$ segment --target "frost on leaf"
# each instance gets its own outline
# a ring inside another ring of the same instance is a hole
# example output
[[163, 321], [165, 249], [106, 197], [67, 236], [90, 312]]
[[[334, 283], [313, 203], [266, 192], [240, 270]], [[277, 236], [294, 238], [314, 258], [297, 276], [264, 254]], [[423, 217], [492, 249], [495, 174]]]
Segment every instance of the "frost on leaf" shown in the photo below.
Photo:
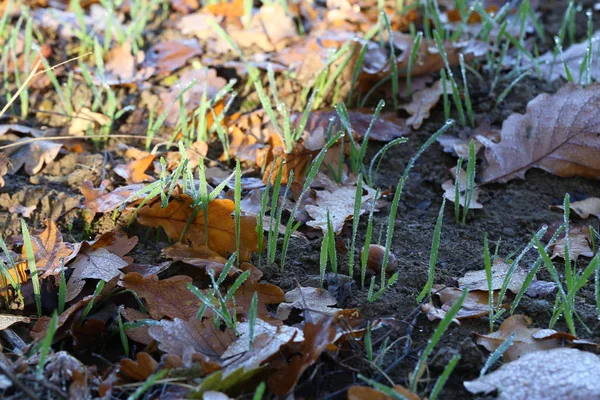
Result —
[[600, 398], [600, 360], [597, 355], [575, 349], [561, 348], [527, 354], [515, 361], [506, 364], [496, 371], [472, 381], [463, 382], [465, 387], [471, 393], [482, 393], [486, 394], [498, 390], [499, 394], [498, 399], [509, 400], [528, 400], [591, 399]]

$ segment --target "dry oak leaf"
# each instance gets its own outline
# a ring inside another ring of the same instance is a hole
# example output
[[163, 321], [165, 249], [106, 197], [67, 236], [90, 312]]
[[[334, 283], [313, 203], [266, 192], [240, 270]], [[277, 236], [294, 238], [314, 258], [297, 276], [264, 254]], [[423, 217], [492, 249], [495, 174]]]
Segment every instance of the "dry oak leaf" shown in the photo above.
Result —
[[[468, 183], [467, 174], [465, 170], [461, 168], [458, 180], [459, 186], [459, 199], [460, 205], [464, 207], [466, 203], [466, 191], [468, 187]], [[444, 190], [444, 197], [454, 203], [456, 200], [456, 192], [455, 179], [446, 180], [442, 185], [442, 189]], [[483, 205], [477, 201], [480, 191], [479, 187], [475, 187], [473, 191], [471, 200], [469, 205], [469, 209], [482, 209]], [[456, 167], [454, 167], [450, 170], [452, 174], [456, 179]]]
[[81, 191], [85, 199], [83, 206], [93, 213], [105, 213], [114, 210], [129, 201], [134, 194], [146, 186], [143, 184], [136, 184], [119, 187], [111, 192], [106, 192], [106, 187], [110, 184], [110, 180], [104, 180], [98, 188], [94, 188], [91, 181], [84, 181], [82, 185]]
[[[570, 209], [583, 219], [587, 219], [591, 214], [599, 218], [600, 218], [600, 198], [595, 197], [591, 197], [584, 200], [572, 202], [570, 204]], [[559, 209], [564, 210], [564, 205], [553, 205], [549, 208], [555, 208]]]
[[164, 320], [160, 321], [160, 325], [153, 326], [149, 328], [149, 335], [159, 343], [159, 349], [166, 353], [176, 355], [181, 358], [185, 365], [189, 366], [194, 361], [201, 361], [205, 366], [212, 365], [214, 369], [219, 369], [221, 362], [221, 356], [236, 338], [235, 332], [231, 329], [227, 329], [223, 331], [216, 326], [212, 320], [198, 321], [194, 315], [189, 321], [176, 318], [172, 321]]
[[[192, 283], [192, 278], [188, 276], [174, 276], [167, 279], [159, 280], [156, 275], [151, 275], [145, 278], [139, 273], [132, 272], [127, 274], [123, 278], [123, 286], [134, 291], [139, 297], [144, 299], [148, 310], [152, 318], [158, 320], [164, 317], [175, 318], [186, 320], [196, 316], [202, 303], [187, 287], [188, 283]], [[210, 313], [208, 309], [204, 316], [209, 316]]]
[[89, 129], [96, 130], [101, 127], [111, 123], [111, 118], [103, 114], [95, 112], [86, 107], [82, 107], [73, 118], [68, 130], [68, 134], [74, 136], [85, 136]]
[[109, 251], [105, 248], [99, 248], [88, 252], [82, 252], [78, 255], [76, 260], [69, 266], [74, 270], [67, 283], [67, 295], [66, 300], [71, 302], [81, 291], [85, 284], [85, 279], [98, 279], [107, 282], [120, 275], [121, 269], [130, 264], [119, 256]]
[[[125, 358], [120, 361], [120, 372], [132, 379], [136, 381], [144, 381], [157, 371], [158, 373], [158, 369], [159, 364], [151, 355], [146, 352], [139, 352], [136, 356], [136, 360]], [[183, 367], [182, 361], [178, 357], [167, 354], [162, 357], [161, 369], [169, 369]]]
[[[356, 187], [352, 186], [340, 186], [330, 191], [328, 190], [316, 191], [316, 205], [306, 205], [305, 209], [313, 220], [306, 223], [313, 228], [319, 228], [325, 233], [328, 229], [328, 214], [335, 234], [340, 234], [347, 219], [352, 217], [354, 213], [354, 206], [356, 194]], [[361, 207], [359, 215], [365, 213], [371, 204], [376, 192], [374, 190], [363, 185], [363, 193], [361, 197]]]
[[334, 296], [330, 294], [327, 290], [321, 288], [305, 287], [300, 287], [290, 291], [285, 294], [285, 303], [281, 303], [277, 309], [277, 317], [281, 320], [287, 320], [293, 309], [303, 310], [304, 318], [307, 322], [315, 323], [328, 316], [333, 316], [343, 309], [332, 307], [336, 305], [337, 301]]
[[[52, 162], [58, 155], [61, 149], [62, 144], [48, 140], [40, 140], [35, 142], [27, 143], [15, 148], [17, 150], [10, 151], [10, 166], [8, 174], [14, 174], [23, 167], [25, 171], [28, 175], [34, 175], [41, 171], [44, 165]], [[24, 138], [16, 141], [17, 143], [25, 140], [29, 140], [29, 138]]]
[[[145, 345], [150, 345], [154, 340], [148, 333], [149, 326], [143, 326], [131, 329], [127, 329], [125, 332], [130, 339]], [[150, 315], [147, 314], [132, 308], [122, 307], [119, 311], [122, 316], [129, 322], [134, 322], [139, 320], [150, 319]]]
[[274, 373], [269, 376], [268, 381], [269, 388], [275, 395], [282, 396], [288, 393], [293, 389], [305, 370], [316, 362], [324, 351], [336, 340], [336, 327], [334, 318], [323, 318], [318, 324], [306, 323], [303, 330], [304, 337], [304, 341], [299, 343], [289, 343], [291, 357], [285, 360], [283, 365], [280, 366], [274, 365]]
[[298, 342], [302, 342], [304, 338], [302, 330], [295, 327], [283, 325], [276, 327], [260, 319], [257, 318], [254, 329], [254, 334], [251, 349], [250, 346], [250, 324], [246, 322], [239, 323], [237, 327], [238, 335], [237, 340], [229, 345], [227, 349], [222, 355], [225, 365], [223, 373], [223, 378], [240, 369], [244, 371], [249, 371], [257, 368], [266, 360], [279, 351], [280, 347], [291, 341]]
[[505, 364], [498, 370], [472, 381], [463, 382], [465, 387], [470, 393], [489, 393], [498, 390], [499, 394], [497, 398], [503, 400], [583, 400], [600, 398], [600, 360], [598, 356], [592, 353], [570, 348], [561, 348], [527, 354], [515, 361]]
[[[166, 208], [162, 208], [160, 200], [145, 206], [139, 210], [137, 220], [141, 225], [156, 227], [162, 227], [167, 235], [174, 240], [179, 240], [186, 225], [193, 214], [195, 209], [191, 207], [193, 201], [191, 197], [184, 194], [174, 194]], [[208, 202], [208, 247], [225, 258], [236, 251], [235, 224], [232, 214], [234, 210], [234, 202], [227, 199], [218, 199]], [[256, 218], [251, 216], [241, 216], [240, 223], [240, 251], [238, 256], [241, 261], [248, 261], [252, 253], [258, 251], [258, 235], [255, 230], [256, 224]], [[194, 245], [205, 245], [204, 211], [200, 210], [192, 221], [183, 238], [183, 242], [188, 242]]]
[[[163, 257], [188, 264], [200, 267], [211, 267], [217, 276], [220, 274], [227, 259], [223, 257], [203, 244], [188, 245], [181, 243], [176, 243], [172, 245], [164, 248], [160, 251]], [[235, 270], [234, 266], [232, 269]]]
[[[347, 400], [393, 400], [393, 398], [376, 389], [365, 386], [351, 386], [347, 392]], [[410, 400], [422, 400], [417, 394], [411, 392], [406, 388], [400, 385], [396, 385], [391, 388], [396, 392], [401, 395], [403, 399]]]
[[[191, 40], [182, 39], [178, 40], [169, 40], [155, 44], [148, 51], [145, 64], [157, 66], [157, 74], [168, 74], [185, 66], [188, 60], [203, 53], [202, 48], [197, 40]], [[182, 3], [191, 0], [178, 0]]]
[[[442, 80], [439, 80], [430, 87], [418, 91], [413, 94], [411, 103], [399, 106], [411, 115], [406, 121], [406, 124], [411, 126], [415, 129], [419, 129], [425, 119], [429, 118], [431, 109], [437, 104], [444, 91]], [[451, 93], [450, 89], [447, 84], [446, 92]]]
[[151, 154], [136, 160], [134, 160], [124, 165], [119, 165], [115, 166], [114, 171], [115, 173], [125, 179], [127, 184], [133, 184], [145, 182], [153, 182], [155, 179], [145, 173], [152, 163], [156, 155]]
[[[54, 221], [48, 219], [46, 222], [46, 229], [42, 232], [31, 236], [32, 246], [37, 268], [41, 273], [41, 278], [44, 279], [50, 276], [60, 273], [61, 266], [65, 264], [75, 256], [73, 244], [63, 242], [62, 236]], [[25, 249], [23, 246], [23, 255], [25, 256]]]
[[[464, 277], [458, 279], [458, 285], [460, 289], [467, 289], [470, 291], [477, 290], [484, 291], [488, 291], [488, 284], [485, 270], [479, 270], [465, 273]], [[501, 259], [497, 259], [493, 261], [492, 270], [492, 290], [500, 290], [511, 267], [512, 266]], [[515, 294], [519, 293], [529, 272], [516, 266], [506, 287]]]
[[[576, 260], [580, 256], [589, 257], [593, 257], [594, 255], [590, 241], [590, 231], [588, 226], [577, 226], [569, 228], [569, 256], [571, 260]], [[552, 258], [558, 257], [565, 258], [566, 244], [566, 237], [562, 236], [554, 242]]]
[[271, 317], [267, 309], [266, 305], [282, 303], [285, 299], [285, 295], [282, 289], [275, 285], [267, 283], [248, 282], [238, 289], [234, 295], [238, 315], [246, 315], [251, 306], [252, 298], [255, 292], [257, 293], [258, 301], [257, 316], [266, 321], [275, 325], [281, 325], [280, 321]]
[[[469, 291], [465, 299], [461, 308], [456, 315], [456, 319], [460, 319], [477, 318], [489, 314], [489, 303], [488, 305], [489, 296], [487, 291], [476, 290]], [[438, 296], [442, 304], [441, 308], [435, 312], [429, 306], [424, 310], [430, 320], [437, 319], [445, 314], [457, 300], [461, 297], [463, 290], [451, 287], [447, 287], [443, 285], [435, 284], [433, 290], [434, 295]], [[497, 297], [495, 293], [495, 301], [497, 301]]]
[[141, 67], [145, 57], [144, 52], [140, 50], [134, 55], [131, 42], [127, 41], [110, 49], [106, 57], [104, 74], [100, 77], [96, 76], [96, 80], [99, 84], [103, 84], [113, 86], [136, 86], [143, 83], [148, 79], [153, 76], [155, 72], [155, 68], [149, 66]]
[[562, 177], [580, 176], [594, 178], [600, 178], [600, 117], [597, 111], [600, 107], [600, 83], [593, 83], [584, 88], [571, 84], [564, 85], [555, 95], [543, 94], [528, 102], [526, 114], [513, 114], [503, 123], [500, 143], [495, 143], [484, 137], [477, 138], [486, 147], [485, 156], [488, 164], [483, 173], [484, 182], [498, 181], [504, 182], [517, 178], [524, 178], [526, 171], [531, 168], [539, 168]]
[[[528, 353], [560, 347], [562, 347], [562, 340], [552, 336], [558, 332], [551, 330], [543, 330], [539, 328], [527, 328], [533, 323], [532, 319], [524, 315], [517, 314], [511, 316], [504, 320], [496, 332], [484, 335], [478, 335], [477, 343], [492, 352], [500, 346], [509, 338], [512, 333], [516, 333], [512, 345], [506, 350], [503, 356], [503, 360], [507, 362], [515, 360]], [[541, 331], [543, 334], [542, 338], [537, 339], [535, 335]]]

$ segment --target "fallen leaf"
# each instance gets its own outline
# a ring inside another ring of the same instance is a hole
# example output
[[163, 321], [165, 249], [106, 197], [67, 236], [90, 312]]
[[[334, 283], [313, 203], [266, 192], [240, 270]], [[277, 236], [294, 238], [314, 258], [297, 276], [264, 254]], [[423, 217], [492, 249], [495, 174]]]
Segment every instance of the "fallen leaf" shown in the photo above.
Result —
[[279, 351], [280, 347], [291, 341], [298, 342], [302, 342], [304, 338], [302, 330], [294, 327], [282, 325], [276, 327], [258, 318], [255, 323], [252, 346], [250, 348], [250, 327], [248, 322], [239, 323], [237, 327], [238, 333], [238, 338], [228, 346], [227, 350], [222, 355], [222, 359], [226, 361], [223, 373], [223, 378], [240, 369], [244, 371], [249, 371], [257, 368], [266, 360]]
[[89, 252], [81, 252], [70, 266], [74, 270], [67, 283], [67, 295], [66, 300], [71, 302], [81, 291], [85, 284], [85, 279], [95, 279], [102, 280], [106, 282], [111, 280], [121, 274], [120, 269], [130, 264], [115, 254], [110, 252], [104, 248], [100, 248]]
[[[34, 175], [41, 171], [44, 165], [52, 162], [57, 157], [62, 146], [62, 144], [48, 140], [39, 140], [37, 141], [31, 142], [15, 148], [10, 152], [10, 165], [8, 174], [12, 175], [19, 171], [23, 167], [25, 171], [28, 175]], [[31, 139], [25, 138], [16, 141], [16, 143]]]
[[[328, 214], [335, 234], [340, 234], [347, 219], [353, 216], [356, 193], [356, 186], [340, 186], [332, 190], [316, 190], [316, 205], [306, 205], [305, 208], [308, 213], [313, 219], [306, 224], [314, 228], [319, 228], [325, 233], [328, 229]], [[375, 190], [363, 185], [363, 193], [361, 197], [361, 207], [359, 215], [363, 214], [367, 211], [371, 204], [375, 195]]]
[[9, 160], [8, 156], [4, 153], [0, 151], [0, 187], [4, 187], [5, 184], [4, 177], [8, 172], [9, 168]]
[[[443, 87], [442, 80], [439, 80], [430, 87], [415, 92], [412, 96], [411, 103], [399, 106], [411, 115], [406, 121], [406, 125], [410, 125], [415, 129], [419, 129], [425, 119], [429, 118], [431, 110], [438, 102], [443, 93]], [[446, 92], [451, 93], [450, 87], [447, 87]]]
[[12, 325], [19, 322], [29, 323], [31, 322], [29, 318], [27, 317], [15, 315], [5, 314], [0, 314], [0, 331], [1, 331], [8, 328]]
[[600, 137], [597, 133], [600, 129], [600, 115], [594, 111], [600, 107], [600, 83], [595, 83], [583, 88], [573, 84], [567, 84], [554, 95], [542, 94], [529, 102], [525, 114], [513, 114], [503, 123], [500, 143], [495, 143], [484, 137], [477, 138], [486, 147], [485, 156], [488, 164], [483, 173], [484, 182], [500, 181], [505, 182], [515, 178], [524, 178], [527, 169], [535, 167], [562, 177], [581, 176], [593, 178], [600, 177]]
[[[194, 294], [189, 291], [187, 285], [192, 282], [192, 278], [187, 276], [174, 276], [167, 279], [159, 280], [157, 276], [153, 275], [144, 278], [138, 273], [133, 272], [123, 276], [123, 286], [127, 289], [131, 289], [141, 298], [145, 300], [148, 311], [153, 319], [159, 320], [166, 316], [170, 318], [179, 318], [185, 321], [196, 316], [202, 303]], [[208, 309], [204, 316], [210, 315]]]
[[172, 321], [164, 320], [160, 321], [160, 325], [153, 326], [149, 328], [149, 333], [159, 344], [159, 349], [166, 353], [180, 356], [185, 365], [189, 366], [194, 361], [200, 361], [218, 366], [222, 355], [236, 338], [235, 332], [231, 329], [227, 329], [223, 331], [216, 327], [212, 320], [200, 321], [194, 316], [188, 321], [176, 318]]
[[[527, 328], [533, 323], [532, 319], [524, 315], [517, 314], [511, 316], [504, 320], [496, 332], [484, 335], [477, 335], [477, 343], [492, 352], [504, 343], [509, 338], [512, 333], [516, 333], [512, 344], [504, 353], [503, 358], [505, 362], [512, 361], [517, 359], [528, 353], [560, 347], [562, 347], [562, 342], [558, 339], [540, 340], [534, 338], [534, 335], [542, 330], [538, 328]], [[554, 333], [557, 331], [550, 330]]]
[[285, 303], [281, 303], [277, 309], [277, 318], [284, 321], [288, 319], [293, 309], [297, 309], [303, 311], [305, 321], [314, 323], [318, 323], [323, 318], [336, 315], [341, 309], [330, 306], [336, 306], [337, 302], [334, 296], [330, 294], [327, 290], [321, 288], [305, 287], [300, 287], [290, 291], [285, 294]]
[[[197, 40], [190, 40], [181, 39], [177, 40], [169, 40], [158, 43], [153, 46], [148, 50], [145, 65], [152, 65], [156, 66], [158, 74], [168, 74], [185, 66], [188, 60], [203, 53], [202, 47]], [[181, 3], [197, 0], [177, 0]]]
[[333, 318], [322, 318], [318, 324], [306, 323], [303, 330], [304, 337], [304, 341], [300, 343], [292, 343], [289, 350], [292, 351], [290, 358], [286, 360], [284, 365], [275, 367], [274, 373], [269, 376], [268, 381], [269, 387], [274, 394], [278, 396], [282, 396], [290, 392], [294, 387], [305, 370], [316, 362], [329, 345], [333, 343], [336, 337], [336, 330]]
[[[578, 256], [590, 257], [594, 257], [590, 241], [591, 236], [590, 235], [589, 227], [585, 226], [578, 226], [569, 228], [569, 256], [571, 260], [577, 260]], [[553, 249], [552, 258], [558, 257], [565, 258], [566, 244], [566, 237], [563, 235], [562, 237], [558, 238], [554, 244]]]
[[[570, 204], [570, 209], [583, 219], [587, 219], [591, 214], [599, 218], [600, 218], [600, 198], [595, 197], [591, 197], [584, 200], [572, 202]], [[564, 205], [553, 205], [549, 208], [555, 208], [559, 209], [564, 210]]]
[[600, 359], [594, 354], [575, 349], [564, 348], [530, 353], [515, 361], [505, 364], [498, 370], [472, 381], [465, 381], [464, 386], [471, 393], [483, 393], [487, 394], [497, 390], [499, 391], [498, 399], [508, 400], [577, 399], [591, 399], [600, 397]]
[[[469, 291], [465, 299], [461, 308], [456, 315], [457, 319], [477, 318], [489, 314], [489, 296], [487, 290], [485, 291]], [[433, 284], [433, 291], [434, 295], [438, 296], [442, 304], [441, 309], [444, 313], [438, 312], [435, 314], [428, 314], [428, 318], [431, 320], [435, 319], [440, 315], [444, 315], [461, 296], [464, 291], [457, 288], [443, 286], [443, 285]], [[494, 301], [497, 302], [497, 296], [495, 296]]]
[[[48, 219], [46, 222], [46, 229], [41, 233], [31, 235], [31, 241], [37, 269], [41, 272], [41, 278], [44, 279], [50, 276], [60, 273], [61, 267], [74, 257], [74, 247], [69, 243], [63, 242], [62, 236], [54, 221]], [[26, 258], [25, 249], [23, 248], [23, 253]]]
[[[191, 206], [193, 201], [187, 194], [174, 194], [166, 208], [163, 209], [160, 201], [156, 201], [143, 207], [138, 213], [137, 220], [141, 225], [156, 227], [162, 227], [167, 235], [174, 240], [179, 240], [188, 222], [194, 214], [194, 210]], [[209, 248], [225, 258], [236, 251], [235, 224], [232, 214], [234, 210], [234, 202], [227, 199], [218, 199], [208, 202], [208, 235], [207, 240]], [[257, 218], [249, 216], [241, 216], [240, 221], [240, 251], [238, 255], [239, 259], [243, 261], [249, 260], [252, 253], [258, 251], [258, 236], [255, 230]], [[182, 240], [193, 245], [205, 245], [204, 211], [200, 210], [190, 224]]]
[[[485, 270], [479, 270], [465, 273], [464, 277], [458, 279], [458, 285], [460, 289], [467, 289], [470, 291], [478, 290], [483, 291], [488, 291], [488, 284]], [[508, 274], [511, 265], [501, 259], [497, 259], [493, 261], [492, 270], [492, 282], [491, 286], [493, 291], [502, 289], [504, 281]], [[516, 294], [520, 291], [529, 272], [517, 266], [514, 270], [508, 283], [507, 289]]]
[[198, 0], [171, 0], [170, 2], [173, 9], [183, 14], [188, 14], [196, 10], [200, 7]]
[[[210, 267], [214, 271], [216, 276], [218, 276], [222, 270], [227, 259], [221, 256], [217, 253], [204, 245], [192, 245], [192, 246], [181, 243], [176, 243], [172, 245], [164, 248], [161, 251], [162, 256], [177, 261], [181, 261], [188, 264], [200, 267]], [[232, 267], [233, 273], [238, 269]]]
[[95, 112], [83, 106], [74, 116], [68, 129], [68, 134], [74, 136], [83, 136], [87, 135], [90, 128], [94, 132], [101, 127], [111, 123], [111, 119], [107, 116], [103, 114]]
[[[468, 186], [467, 172], [461, 168], [458, 181], [459, 183], [459, 201], [461, 206], [465, 207], [466, 203], [466, 193]], [[455, 179], [446, 180], [442, 185], [442, 189], [444, 190], [444, 197], [454, 203], [456, 199], [456, 192]], [[471, 200], [469, 204], [469, 209], [482, 209], [483, 205], [477, 201], [480, 191], [479, 187], [474, 187]], [[456, 166], [451, 169], [452, 176], [456, 177]]]
[[[600, 39], [600, 31], [596, 31], [589, 39], [583, 42], [574, 44], [563, 50], [558, 54], [552, 49], [536, 59], [536, 63], [542, 75], [543, 79], [550, 81], [561, 78], [575, 82], [585, 82], [588, 78], [592, 81], [600, 81], [600, 64], [598, 64], [597, 51], [597, 45], [595, 45]], [[589, 68], [580, 69], [587, 57], [591, 56]], [[591, 42], [592, 44], [591, 54], [588, 56], [588, 48]], [[567, 74], [567, 67], [569, 72]]]
[[[130, 329], [126, 329], [125, 332], [130, 339], [145, 345], [150, 345], [154, 340], [148, 333], [149, 326], [141, 326], [141, 327]], [[147, 314], [132, 308], [121, 307], [119, 311], [122, 316], [129, 322], [134, 322], [139, 320], [150, 319], [151, 317]]]
[[134, 55], [132, 46], [129, 40], [123, 43], [112, 47], [106, 56], [104, 67], [104, 75], [100, 77], [96, 76], [97, 83], [113, 86], [138, 86], [154, 75], [155, 71], [155, 67], [141, 67], [145, 57], [144, 52], [140, 50]]
[[267, 309], [267, 305], [277, 304], [282, 303], [285, 299], [285, 295], [282, 289], [275, 285], [267, 283], [247, 282], [234, 293], [235, 305], [238, 310], [238, 314], [247, 316], [249, 310], [251, 305], [253, 295], [256, 293], [258, 298], [257, 316], [262, 319], [272, 324], [279, 325], [280, 321], [271, 317]]
[[106, 188], [110, 182], [109, 180], [104, 180], [98, 188], [94, 188], [92, 182], [88, 181], [84, 181], [82, 185], [81, 192], [85, 198], [84, 207], [92, 213], [91, 217], [93, 220], [93, 215], [97, 213], [104, 213], [112, 211], [125, 204], [126, 201], [133, 201], [132, 196], [137, 192], [144, 188], [145, 184], [136, 184], [125, 186], [121, 186], [110, 192], [106, 192]]
[[145, 182], [153, 182], [155, 179], [145, 173], [152, 163], [156, 155], [151, 154], [141, 158], [130, 162], [124, 165], [118, 165], [114, 167], [114, 172], [126, 180], [127, 184], [133, 184]]
[[136, 360], [125, 358], [120, 361], [120, 372], [127, 376], [127, 377], [136, 381], [145, 381], [153, 374], [163, 369], [170, 369], [180, 367], [184, 366], [183, 365], [178, 357], [174, 357], [168, 354], [162, 357], [161, 368], [159, 369], [159, 364], [151, 355], [146, 352], [139, 352], [136, 356]]

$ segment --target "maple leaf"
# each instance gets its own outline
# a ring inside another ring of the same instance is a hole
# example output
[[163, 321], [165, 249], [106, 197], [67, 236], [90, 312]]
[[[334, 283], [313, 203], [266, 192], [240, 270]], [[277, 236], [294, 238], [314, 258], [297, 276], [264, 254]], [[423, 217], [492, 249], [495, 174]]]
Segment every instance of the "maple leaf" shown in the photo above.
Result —
[[[183, 194], [177, 194], [172, 196], [168, 205], [163, 209], [160, 200], [145, 206], [139, 210], [137, 219], [140, 224], [155, 227], [162, 227], [167, 235], [172, 239], [179, 240], [186, 226], [194, 214], [194, 210], [191, 206], [193, 201], [190, 196]], [[226, 199], [217, 199], [209, 202], [207, 219], [208, 247], [220, 255], [226, 257], [236, 251], [235, 224], [232, 214], [235, 206], [233, 201]], [[252, 216], [241, 216], [240, 223], [240, 250], [239, 259], [245, 261], [250, 259], [251, 253], [257, 251], [258, 236], [255, 230], [256, 218]], [[183, 238], [183, 242], [188, 242], [194, 245], [205, 245], [204, 211], [200, 210], [192, 220]]]
[[164, 320], [160, 321], [160, 325], [151, 326], [148, 331], [151, 337], [155, 339], [159, 344], [159, 349], [167, 353], [180, 356], [185, 365], [189, 366], [193, 361], [197, 360], [202, 362], [206, 365], [212, 365], [214, 369], [218, 369], [221, 356], [235, 339], [236, 335], [232, 329], [220, 330], [211, 320], [201, 321], [197, 320], [194, 315], [189, 321], [176, 318], [172, 321]]
[[561, 348], [527, 354], [515, 361], [505, 364], [497, 370], [475, 380], [463, 382], [465, 387], [470, 393], [490, 393], [499, 389], [500, 394], [498, 398], [504, 400], [551, 399], [591, 399], [600, 397], [600, 358], [595, 354], [575, 349]]
[[[161, 280], [154, 274], [144, 278], [141, 274], [134, 272], [130, 272], [123, 277], [123, 286], [134, 291], [141, 298], [145, 300], [148, 311], [153, 319], [159, 320], [166, 316], [170, 318], [179, 318], [186, 321], [191, 318], [196, 316], [202, 303], [193, 293], [188, 290], [187, 285], [192, 282], [192, 278], [187, 276], [180, 275]], [[210, 315], [210, 311], [206, 310], [205, 316]]]
[[[39, 234], [31, 236], [32, 247], [36, 262], [37, 269], [42, 272], [41, 279], [60, 273], [60, 268], [75, 256], [74, 250], [74, 246], [69, 243], [63, 242], [62, 236], [54, 221], [48, 219], [46, 222], [46, 229]], [[23, 254], [26, 258], [25, 248], [23, 248]]]
[[500, 181], [504, 182], [517, 178], [524, 178], [526, 171], [531, 168], [539, 168], [562, 177], [580, 176], [596, 178], [600, 177], [600, 157], [596, 157], [600, 149], [600, 114], [596, 112], [600, 105], [600, 83], [595, 83], [583, 88], [573, 84], [567, 84], [554, 95], [542, 94], [529, 102], [525, 114], [513, 114], [503, 123], [500, 143], [495, 143], [484, 137], [477, 138], [486, 147], [485, 156], [488, 164], [483, 173], [484, 182]]

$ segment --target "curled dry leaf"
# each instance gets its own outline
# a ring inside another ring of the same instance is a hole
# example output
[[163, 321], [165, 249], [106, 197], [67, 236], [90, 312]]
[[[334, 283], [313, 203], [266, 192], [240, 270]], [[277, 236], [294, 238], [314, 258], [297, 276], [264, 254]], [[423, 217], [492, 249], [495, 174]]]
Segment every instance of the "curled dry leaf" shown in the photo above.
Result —
[[[467, 175], [466, 171], [461, 168], [458, 181], [459, 181], [459, 197], [460, 205], [464, 207], [466, 203], [466, 191], [468, 186], [467, 181]], [[455, 179], [445, 181], [442, 185], [442, 189], [444, 190], [444, 197], [450, 201], [454, 203], [456, 200], [456, 192]], [[475, 187], [472, 196], [471, 201], [469, 205], [469, 209], [479, 209], [483, 208], [483, 205], [477, 201], [480, 191], [479, 187]], [[451, 168], [452, 176], [456, 177], [456, 167]]]
[[303, 311], [305, 321], [315, 323], [319, 322], [322, 318], [333, 316], [343, 309], [331, 307], [337, 305], [337, 300], [326, 290], [321, 288], [305, 287], [301, 287], [291, 290], [285, 294], [285, 303], [281, 303], [277, 309], [277, 318], [286, 321], [294, 308]]
[[498, 398], [504, 400], [534, 400], [591, 399], [600, 397], [600, 360], [597, 355], [575, 349], [564, 348], [536, 352], [527, 354], [515, 361], [505, 364], [498, 370], [472, 381], [467, 381], [463, 384], [470, 393], [489, 393], [498, 390], [499, 394]]
[[[584, 200], [572, 202], [570, 204], [570, 210], [575, 212], [580, 218], [587, 219], [591, 215], [595, 216], [600, 218], [600, 198], [595, 197], [591, 197]], [[555, 208], [559, 209], [564, 210], [564, 205], [553, 205], [549, 208]]]
[[[120, 372], [129, 378], [138, 381], [144, 381], [159, 370], [158, 368], [159, 364], [151, 355], [146, 352], [139, 352], [136, 356], [136, 360], [125, 358], [120, 361]], [[178, 357], [167, 354], [163, 358], [161, 365], [161, 369], [170, 369], [184, 366], [183, 365], [180, 358]]]
[[[537, 328], [527, 328], [533, 323], [532, 319], [524, 315], [517, 315], [511, 316], [504, 320], [496, 332], [484, 335], [478, 335], [477, 343], [492, 352], [504, 343], [509, 338], [512, 333], [516, 333], [512, 344], [504, 353], [503, 358], [505, 362], [513, 361], [528, 353], [560, 347], [562, 347], [562, 340], [551, 335], [559, 333], [553, 330], [544, 330]], [[539, 339], [534, 336], [542, 331], [550, 331], [544, 333], [543, 337]]]
[[[437, 104], [444, 91], [442, 80], [438, 80], [430, 87], [417, 91], [413, 94], [411, 103], [399, 106], [411, 115], [407, 120], [406, 124], [411, 126], [415, 129], [419, 129], [425, 119], [429, 118], [431, 109]], [[447, 85], [446, 93], [451, 93], [451, 88]]]
[[[139, 210], [137, 220], [141, 225], [156, 227], [162, 227], [167, 235], [174, 240], [179, 240], [188, 222], [194, 214], [194, 210], [191, 206], [193, 201], [190, 196], [183, 194], [174, 194], [164, 210], [159, 199]], [[226, 257], [236, 251], [235, 224], [232, 214], [234, 210], [234, 202], [227, 199], [216, 199], [208, 203], [208, 225], [207, 229], [208, 235], [208, 247], [220, 255]], [[240, 249], [239, 259], [245, 261], [249, 260], [252, 252], [258, 251], [258, 236], [255, 230], [257, 218], [249, 216], [241, 216], [240, 222], [241, 226]], [[182, 240], [195, 245], [205, 245], [204, 211], [200, 210], [190, 224]]]
[[[585, 226], [578, 226], [569, 228], [569, 256], [571, 260], [576, 260], [579, 256], [590, 257], [594, 256], [591, 245], [590, 240], [591, 239], [589, 227]], [[566, 238], [564, 235], [555, 241], [553, 249], [552, 258], [558, 257], [565, 258], [566, 246]]]
[[145, 182], [153, 182], [155, 179], [144, 172], [151, 166], [154, 159], [155, 155], [151, 154], [130, 162], [124, 165], [118, 165], [114, 167], [114, 172], [121, 177], [126, 180], [127, 184], [133, 184]]
[[148, 331], [151, 337], [155, 339], [159, 344], [159, 349], [166, 353], [179, 356], [187, 367], [194, 361], [200, 361], [204, 367], [212, 366], [212, 370], [220, 369], [221, 361], [221, 355], [226, 351], [228, 347], [236, 338], [235, 332], [231, 329], [227, 329], [223, 331], [216, 326], [212, 320], [198, 321], [194, 315], [189, 321], [176, 318], [172, 321], [164, 320], [160, 321], [160, 325], [151, 326]]
[[31, 322], [29, 318], [27, 317], [15, 315], [7, 314], [0, 314], [0, 331], [1, 331], [8, 328], [12, 325], [19, 322], [29, 323]]
[[[458, 279], [458, 284], [460, 289], [467, 289], [471, 291], [477, 290], [484, 291], [488, 291], [488, 284], [485, 270], [481, 270], [477, 271], [472, 271], [465, 273], [464, 277]], [[500, 290], [509, 271], [512, 266], [501, 259], [495, 259], [492, 268], [492, 290]], [[520, 291], [529, 272], [517, 266], [513, 272], [507, 286], [508, 290], [516, 294]]]
[[484, 182], [498, 181], [504, 182], [517, 178], [524, 178], [525, 172], [531, 168], [539, 168], [562, 177], [581, 176], [593, 178], [600, 178], [600, 135], [600, 113], [596, 112], [600, 105], [600, 83], [594, 83], [585, 87], [569, 84], [565, 85], [555, 95], [543, 94], [528, 102], [526, 114], [513, 114], [503, 123], [500, 144], [483, 137], [477, 139], [486, 146], [485, 157], [488, 164], [483, 173]]
[[[489, 296], [487, 291], [475, 290], [477, 291], [469, 291], [465, 299], [461, 308], [456, 315], [456, 319], [477, 318], [489, 314], [489, 303], [488, 305]], [[463, 291], [457, 288], [447, 287], [443, 285], [435, 284], [433, 290], [434, 295], [438, 296], [442, 304], [441, 309], [437, 308], [432, 304], [426, 304], [422, 306], [423, 311], [425, 312], [430, 320], [440, 319], [461, 296]], [[497, 296], [495, 296], [495, 301], [497, 301]]]
[[73, 118], [68, 130], [68, 134], [74, 136], [83, 136], [87, 135], [90, 128], [94, 131], [103, 126], [111, 123], [111, 118], [103, 114], [95, 112], [86, 107], [82, 107]]
[[[192, 282], [192, 278], [187, 276], [174, 276], [167, 279], [159, 280], [157, 276], [153, 275], [144, 278], [140, 273], [131, 272], [123, 277], [123, 286], [134, 291], [139, 297], [144, 299], [148, 310], [152, 318], [158, 320], [166, 316], [170, 318], [179, 318], [185, 321], [196, 316], [199, 308], [203, 304], [194, 294], [189, 291], [187, 285]], [[210, 315], [209, 309], [204, 315]]]

